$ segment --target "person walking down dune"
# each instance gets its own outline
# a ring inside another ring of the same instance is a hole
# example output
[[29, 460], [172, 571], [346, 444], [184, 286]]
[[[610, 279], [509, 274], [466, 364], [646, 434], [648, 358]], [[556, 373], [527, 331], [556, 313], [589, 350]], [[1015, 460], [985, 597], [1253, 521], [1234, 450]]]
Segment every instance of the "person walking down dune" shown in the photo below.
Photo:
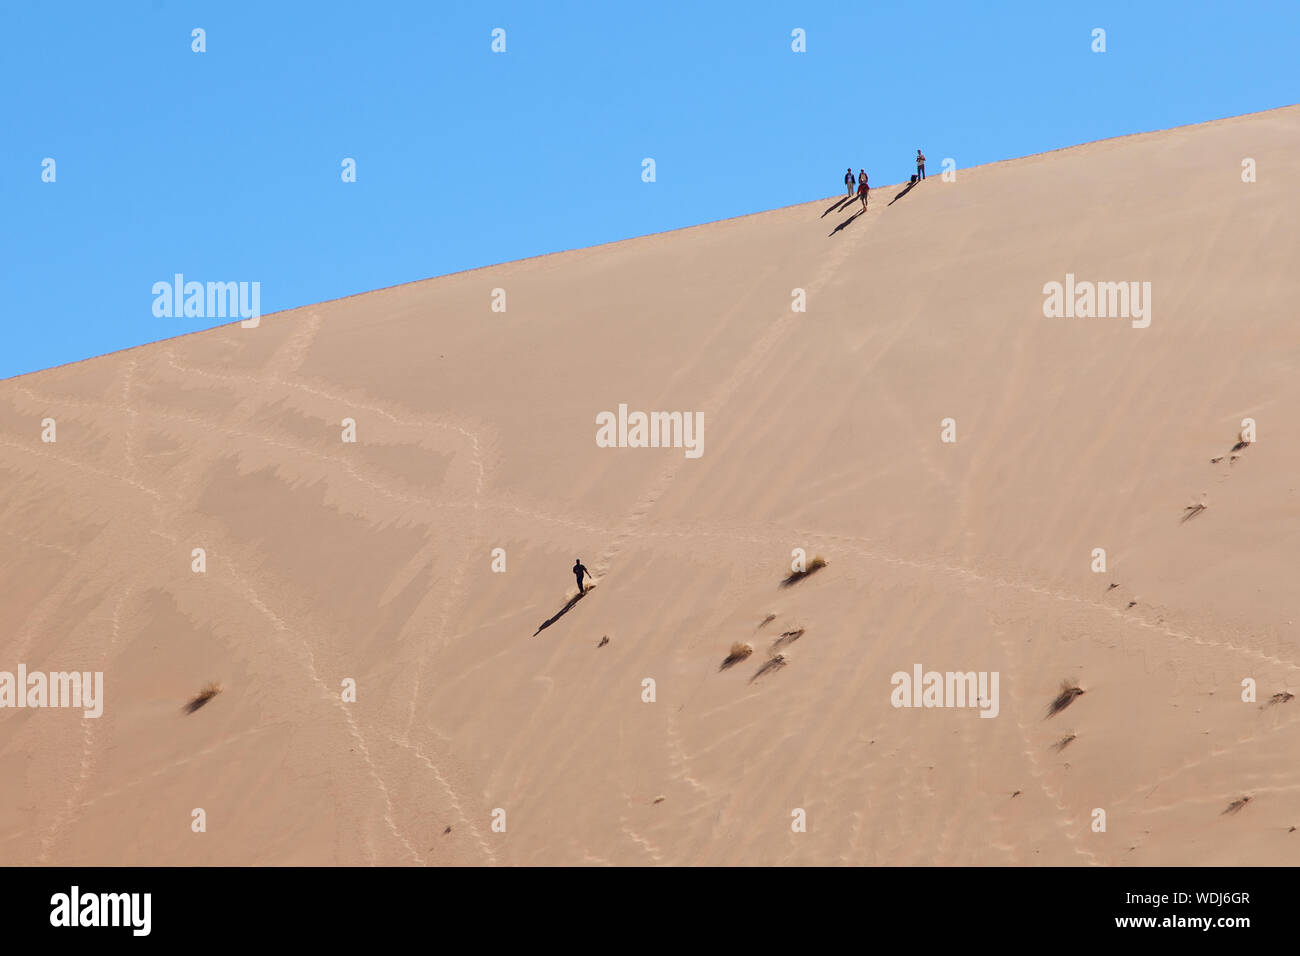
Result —
[[918, 148], [916, 160], [917, 170], [917, 181], [925, 180], [925, 157], [920, 148]]
[[852, 197], [854, 193], [854, 177], [852, 173], [851, 167], [849, 167], [846, 172], [844, 179], [848, 196]]
[[584, 575], [590, 578], [590, 573], [581, 562], [581, 558], [577, 558], [573, 570], [575, 574], [580, 595], [585, 593], [585, 589], [583, 583], [583, 579]]
[[869, 187], [867, 174], [863, 170], [859, 176], [858, 196], [861, 200], [864, 213], [867, 209], [868, 201]]

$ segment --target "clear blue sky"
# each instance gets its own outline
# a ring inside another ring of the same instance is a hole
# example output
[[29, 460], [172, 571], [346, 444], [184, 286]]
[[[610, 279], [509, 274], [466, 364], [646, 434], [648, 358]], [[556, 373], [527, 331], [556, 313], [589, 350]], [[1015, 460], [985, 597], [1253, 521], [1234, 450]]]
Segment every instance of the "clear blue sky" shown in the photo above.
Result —
[[[263, 314], [449, 272], [690, 225], [832, 195], [849, 163], [882, 184], [907, 179], [916, 147], [924, 147], [932, 172], [944, 156], [964, 167], [1102, 138], [1208, 120], [1295, 103], [1300, 2], [1169, 0], [973, 2], [562, 2], [250, 2], [246, 0], [124, 0], [71, 3], [6, 0], [0, 7], [0, 82], [4, 127], [0, 160], [0, 276], [4, 333], [0, 378], [220, 324], [218, 319], [155, 318], [151, 287], [178, 272], [198, 281], [259, 281]], [[357, 183], [340, 181], [343, 158], [357, 160]], [[1106, 53], [1091, 52], [1093, 28], [1106, 29]], [[657, 182], [641, 182], [644, 157], [657, 161]], [[491, 32], [506, 29], [506, 53], [491, 52]], [[206, 53], [191, 52], [194, 27], [206, 30]], [[806, 30], [806, 53], [790, 50], [794, 28]], [[55, 159], [56, 182], [41, 182], [44, 158]]]

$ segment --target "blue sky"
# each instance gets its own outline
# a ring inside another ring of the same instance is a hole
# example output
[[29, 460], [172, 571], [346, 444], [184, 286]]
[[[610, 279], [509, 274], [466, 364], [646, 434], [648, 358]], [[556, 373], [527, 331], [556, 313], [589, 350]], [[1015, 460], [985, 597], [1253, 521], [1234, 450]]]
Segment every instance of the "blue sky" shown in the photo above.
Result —
[[[933, 172], [944, 156], [964, 167], [1103, 138], [1268, 109], [1295, 103], [1300, 2], [1093, 1], [652, 3], [272, 2], [177, 0], [63, 3], [8, 0], [0, 8], [0, 85], [5, 129], [0, 157], [0, 283], [4, 296], [1, 378], [188, 332], [229, 320], [154, 316], [152, 285], [181, 272], [191, 281], [260, 281], [262, 314], [469, 268], [686, 226], [832, 195], [849, 163], [882, 184], [907, 179], [916, 147], [924, 147]], [[341, 181], [343, 158], [356, 159], [356, 183]], [[1106, 53], [1092, 53], [1092, 30], [1106, 29]], [[793, 29], [806, 30], [806, 53], [791, 51]], [[492, 30], [505, 29], [506, 52], [492, 53]], [[206, 53], [191, 51], [195, 27], [206, 31]], [[656, 182], [641, 181], [644, 157], [656, 162]], [[41, 181], [46, 157], [55, 159], [55, 182]]]

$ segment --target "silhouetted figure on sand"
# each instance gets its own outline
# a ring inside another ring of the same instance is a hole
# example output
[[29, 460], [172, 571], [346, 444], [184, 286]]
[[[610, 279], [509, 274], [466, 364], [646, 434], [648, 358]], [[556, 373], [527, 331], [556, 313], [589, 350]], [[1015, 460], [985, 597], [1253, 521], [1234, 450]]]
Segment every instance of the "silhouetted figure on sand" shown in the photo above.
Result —
[[579, 594], [585, 593], [585, 589], [583, 583], [583, 579], [584, 575], [590, 578], [590, 573], [581, 562], [580, 558], [575, 560], [573, 571], [576, 576]]
[[917, 168], [917, 181], [924, 180], [925, 178], [925, 157], [920, 148], [918, 148], [916, 160]]

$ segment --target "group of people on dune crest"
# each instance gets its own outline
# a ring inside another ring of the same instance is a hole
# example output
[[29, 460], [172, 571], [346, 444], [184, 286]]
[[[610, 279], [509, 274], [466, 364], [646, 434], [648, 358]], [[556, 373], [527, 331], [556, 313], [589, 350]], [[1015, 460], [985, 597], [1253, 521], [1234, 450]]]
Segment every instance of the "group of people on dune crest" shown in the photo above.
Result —
[[[857, 187], [857, 196], [861, 199], [863, 210], [867, 209], [869, 189], [868, 176], [864, 169], [860, 169], [858, 176], [855, 180], [851, 167], [848, 167], [844, 177], [847, 193], [850, 197], [854, 195], [854, 185], [856, 181]], [[918, 147], [916, 159], [917, 173], [911, 181], [916, 182], [925, 179], [925, 156]]]

